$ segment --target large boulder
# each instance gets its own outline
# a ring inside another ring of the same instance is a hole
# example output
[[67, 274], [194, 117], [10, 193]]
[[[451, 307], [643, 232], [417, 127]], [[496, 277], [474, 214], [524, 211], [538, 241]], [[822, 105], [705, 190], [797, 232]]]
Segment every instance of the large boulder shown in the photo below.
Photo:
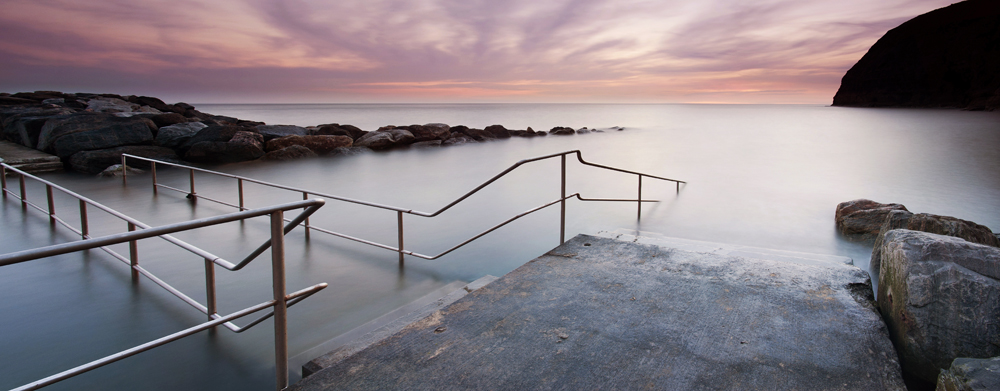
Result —
[[573, 129], [569, 127], [553, 127], [549, 132], [550, 134], [555, 135], [574, 135], [575, 133], [574, 129]]
[[279, 150], [293, 145], [297, 145], [305, 147], [320, 155], [326, 154], [337, 148], [351, 147], [353, 144], [351, 137], [342, 135], [316, 135], [314, 136], [287, 136], [274, 139], [267, 142], [265, 150], [269, 152]]
[[[268, 160], [278, 161], [299, 159], [318, 156], [315, 152], [304, 146], [298, 145], [290, 145], [290, 146], [268, 152], [261, 159]], [[294, 137], [293, 135], [288, 137]]]
[[[174, 149], [178, 148], [200, 131], [208, 126], [200, 122], [183, 122], [170, 125], [164, 126], [159, 129], [155, 138], [155, 143], [161, 146]], [[179, 115], [175, 113], [172, 115]]]
[[922, 213], [916, 214], [903, 210], [891, 210], [885, 218], [875, 242], [871, 259], [871, 270], [878, 270], [881, 257], [880, 250], [886, 233], [895, 229], [906, 229], [956, 237], [975, 243], [996, 247], [1000, 247], [1000, 241], [997, 237], [989, 228], [977, 223], [948, 216], [941, 216]]
[[201, 163], [232, 163], [259, 159], [266, 154], [263, 149], [251, 143], [237, 142], [205, 141], [193, 144], [184, 155], [184, 159], [189, 161]]
[[487, 127], [483, 130], [489, 133], [495, 138], [501, 139], [504, 138], [511, 138], [511, 132], [502, 125], [492, 125]]
[[354, 142], [354, 146], [370, 148], [376, 150], [382, 150], [405, 145], [412, 143], [415, 139], [414, 135], [406, 129], [398, 128], [392, 128], [392, 129], [369, 132]]
[[950, 368], [941, 372], [938, 378], [936, 391], [993, 391], [1000, 390], [1000, 356], [987, 359], [956, 358], [952, 363]]
[[150, 118], [157, 126], [161, 128], [167, 126], [189, 122], [187, 118], [180, 114], [172, 112], [150, 116]]
[[846, 235], [859, 235], [867, 239], [873, 239], [879, 232], [884, 222], [890, 211], [897, 210], [907, 211], [906, 207], [900, 204], [884, 204], [865, 199], [857, 199], [838, 204], [835, 214], [836, 227], [842, 233]]
[[181, 155], [186, 155], [187, 150], [191, 148], [194, 144], [202, 142], [229, 142], [237, 132], [250, 130], [253, 128], [248, 128], [232, 125], [210, 125], [200, 130], [194, 135], [190, 137], [177, 148]]
[[[155, 146], [124, 146], [99, 150], [81, 151], [76, 153], [69, 157], [68, 162], [68, 166], [70, 170], [88, 174], [96, 174], [101, 172], [114, 164], [121, 164], [121, 157], [123, 153], [159, 160], [176, 160], [177, 156], [172, 149]], [[129, 167], [138, 167], [145, 168], [149, 167], [149, 163], [141, 160], [129, 160], [127, 163]]]
[[954, 237], [896, 228], [886, 233], [880, 249], [881, 257], [878, 290], [878, 307], [887, 325], [904, 372], [930, 383], [935, 382], [940, 370], [948, 368], [954, 359], [960, 357], [984, 358], [1000, 355], [1000, 256], [1000, 249], [973, 243]]
[[259, 133], [247, 131], [240, 131], [235, 133], [228, 143], [234, 143], [245, 144], [253, 147], [258, 148], [263, 150], [265, 146], [263, 136]]
[[348, 136], [355, 141], [367, 133], [369, 133], [350, 124], [338, 124], [334, 123], [332, 124], [326, 124], [318, 126], [315, 130], [310, 130], [309, 135], [335, 135]]
[[44, 125], [51, 117], [58, 116], [64, 116], [75, 112], [71, 109], [65, 108], [22, 107], [17, 109], [0, 110], [0, 120], [2, 120], [3, 138], [30, 148], [35, 148], [38, 142], [38, 138]]
[[294, 135], [301, 136], [309, 135], [309, 131], [305, 128], [292, 125], [256, 125], [256, 131], [262, 135], [266, 141], [276, 138]]
[[99, 113], [78, 113], [73, 115], [53, 117], [44, 124], [39, 134], [37, 149], [56, 155], [62, 158], [67, 158], [78, 151], [104, 149], [127, 145], [136, 145], [151, 144], [154, 138], [152, 129], [156, 126], [150, 119], [139, 117], [118, 117], [111, 114]]
[[450, 137], [450, 128], [448, 125], [440, 123], [431, 123], [423, 125], [411, 125], [405, 128], [408, 130], [415, 136], [415, 143], [420, 142], [434, 141], [435, 140], [440, 141], [445, 140]]
[[478, 142], [490, 140], [495, 138], [492, 134], [482, 129], [470, 128], [464, 125], [460, 125], [449, 128], [451, 133], [453, 137], [457, 134], [461, 134], [466, 136]]
[[121, 99], [100, 97], [88, 101], [87, 111], [107, 113], [128, 113], [139, 110], [141, 106], [140, 105], [131, 103]]

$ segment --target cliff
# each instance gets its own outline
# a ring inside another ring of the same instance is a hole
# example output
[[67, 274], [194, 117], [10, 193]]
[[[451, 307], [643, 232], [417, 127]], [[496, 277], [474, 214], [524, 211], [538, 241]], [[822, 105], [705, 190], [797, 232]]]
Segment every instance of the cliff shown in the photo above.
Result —
[[886, 107], [951, 107], [972, 110], [994, 110], [1000, 107], [1000, 0], [968, 0], [918, 16], [887, 32], [843, 77], [841, 86], [833, 100], [833, 106]]

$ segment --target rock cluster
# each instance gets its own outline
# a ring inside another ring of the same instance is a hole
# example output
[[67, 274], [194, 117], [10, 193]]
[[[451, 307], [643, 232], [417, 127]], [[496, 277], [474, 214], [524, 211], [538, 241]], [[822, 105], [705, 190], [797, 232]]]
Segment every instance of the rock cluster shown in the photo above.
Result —
[[916, 17], [889, 31], [844, 75], [841, 85], [833, 100], [833, 106], [888, 107], [952, 107], [973, 110], [995, 110], [1000, 108], [1000, 74], [995, 70], [1000, 59], [1000, 2], [993, 0], [967, 0]]
[[[546, 131], [510, 130], [501, 125], [492, 125], [482, 129], [436, 123], [404, 126], [384, 126], [370, 133], [351, 125], [334, 123], [308, 127], [288, 125], [275, 125], [204, 113], [185, 103], [167, 104], [155, 97], [80, 93], [74, 94], [50, 91], [0, 93], [0, 137], [25, 146], [58, 156], [70, 170], [88, 173], [98, 173], [119, 162], [122, 153], [164, 160], [181, 160], [207, 164], [229, 163], [260, 159], [284, 160], [331, 154], [351, 154], [371, 150], [384, 150], [402, 147], [447, 146], [518, 137], [546, 136]], [[583, 134], [593, 130], [558, 127], [553, 129], [552, 134]], [[620, 126], [609, 129], [624, 130]]]

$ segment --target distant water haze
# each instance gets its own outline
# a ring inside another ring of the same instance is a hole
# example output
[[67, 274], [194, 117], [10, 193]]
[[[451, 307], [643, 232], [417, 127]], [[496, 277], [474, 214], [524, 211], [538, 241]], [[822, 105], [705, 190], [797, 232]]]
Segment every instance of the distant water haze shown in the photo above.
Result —
[[[833, 216], [837, 203], [858, 198], [905, 204], [911, 211], [954, 216], [1000, 230], [1000, 113], [918, 109], [867, 109], [801, 105], [614, 105], [586, 104], [364, 105], [205, 105], [197, 105], [201, 111], [276, 124], [313, 125], [345, 122], [371, 131], [381, 126], [437, 122], [481, 128], [497, 123], [512, 129], [548, 130], [555, 126], [602, 128], [624, 126], [624, 131], [512, 139], [450, 147], [416, 148], [284, 162], [257, 162], [220, 166], [216, 170], [327, 193], [429, 212], [435, 211], [519, 160], [578, 148], [590, 162], [688, 181], [677, 194], [673, 183], [643, 179], [643, 197], [663, 201], [645, 206], [638, 222], [635, 203], [567, 203], [567, 236], [608, 230], [643, 231], [682, 238], [851, 257], [859, 268], [868, 269], [871, 244], [847, 240], [836, 233]], [[0, 273], [1, 312], [0, 387], [11, 388], [202, 322], [205, 317], [146, 281], [131, 285], [127, 268], [99, 251], [6, 267]], [[559, 208], [552, 207], [518, 221], [433, 262], [408, 257], [404, 271], [397, 269], [395, 253], [313, 233], [307, 242], [299, 228], [287, 236], [289, 291], [324, 281], [331, 287], [289, 310], [292, 356], [452, 282], [505, 273], [558, 245]], [[144, 389], [273, 389], [273, 342], [269, 321], [244, 334], [204, 333], [76, 378], [51, 389], [125, 388]], [[528, 164], [437, 218], [405, 217], [406, 249], [433, 255], [515, 214], [559, 198], [559, 160]], [[229, 208], [201, 200], [194, 206], [179, 193], [164, 191], [153, 197], [147, 175], [131, 177], [126, 188], [116, 181], [65, 173], [44, 176], [152, 225], [231, 212]], [[396, 239], [396, 213], [330, 201], [313, 218], [311, 223], [394, 246]], [[51, 230], [44, 215], [24, 211], [9, 197], [0, 208], [0, 245], [5, 253], [74, 239], [62, 229]], [[155, 240], [140, 242], [141, 263], [197, 299], [204, 296], [201, 260]], [[267, 238], [267, 221], [259, 220], [176, 235], [229, 259], [239, 259]], [[220, 305], [226, 313], [269, 299], [269, 268], [266, 258], [237, 273], [219, 271]], [[637, 177], [582, 166], [569, 159], [568, 190], [588, 197], [635, 198]], [[300, 194], [247, 185], [247, 202], [251, 208], [301, 199]], [[236, 182], [199, 175], [197, 193], [234, 202]], [[121, 232], [125, 226], [92, 212], [95, 234]], [[161, 182], [185, 189], [187, 172], [163, 169], [157, 173]], [[56, 209], [74, 216], [74, 202], [60, 198]], [[44, 188], [30, 184], [29, 196], [44, 204]]]

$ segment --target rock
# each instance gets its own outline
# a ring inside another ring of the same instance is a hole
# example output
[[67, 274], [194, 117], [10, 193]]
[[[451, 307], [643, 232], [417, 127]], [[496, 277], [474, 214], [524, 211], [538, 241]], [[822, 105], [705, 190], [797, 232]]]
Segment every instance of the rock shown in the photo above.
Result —
[[38, 138], [44, 125], [51, 117], [68, 115], [73, 113], [73, 110], [66, 108], [51, 108], [31, 107], [29, 108], [10, 109], [0, 111], [0, 118], [2, 120], [3, 138], [30, 148], [35, 148], [38, 144]]
[[237, 131], [229, 141], [229, 143], [245, 144], [253, 147], [258, 148], [264, 150], [264, 145], [263, 136], [258, 133], [246, 131]]
[[967, 0], [918, 16], [889, 31], [873, 45], [870, 49], [845, 75], [833, 101], [833, 106], [890, 107], [950, 107], [993, 110], [1000, 107], [1000, 83], [995, 64], [1000, 63], [1000, 14], [1000, 2], [993, 0]]
[[376, 150], [383, 150], [412, 143], [415, 139], [412, 133], [405, 129], [397, 128], [392, 128], [394, 129], [372, 132], [368, 133], [357, 140], [354, 144], [355, 146], [366, 147]]
[[489, 133], [495, 138], [501, 139], [504, 138], [511, 138], [511, 132], [502, 125], [490, 125], [483, 130]]
[[483, 141], [487, 141], [495, 138], [492, 134], [481, 129], [469, 128], [465, 126], [457, 126], [449, 128], [451, 133], [453, 137], [455, 133], [459, 133], [479, 142]]
[[[155, 140], [155, 144], [165, 147], [176, 149], [196, 134], [201, 130], [208, 126], [200, 122], [182, 122], [171, 125], [161, 127], [157, 133]], [[173, 115], [179, 116], [179, 114], [174, 113]]]
[[587, 128], [588, 127], [584, 127], [577, 130], [576, 131], [577, 134], [584, 134], [589, 133], [592, 131]]
[[266, 152], [274, 151], [294, 145], [299, 145], [307, 148], [320, 155], [326, 154], [337, 148], [351, 147], [353, 144], [351, 137], [344, 135], [317, 135], [313, 136], [287, 136], [274, 139], [267, 142]]
[[549, 133], [553, 135], [571, 135], [575, 134], [575, 132], [572, 128], [566, 127], [555, 127], [551, 129]]
[[420, 125], [411, 125], [405, 128], [414, 135], [414, 143], [425, 142], [435, 140], [442, 141], [448, 139], [451, 135], [449, 126], [445, 124], [435, 123]]
[[120, 164], [117, 164], [110, 166], [103, 170], [98, 175], [102, 177], [120, 177], [126, 174], [131, 175], [144, 173], [144, 171], [136, 168], [129, 167], [125, 167]]
[[[71, 170], [87, 174], [94, 174], [99, 173], [109, 166], [121, 163], [121, 155], [124, 153], [159, 160], [174, 160], [178, 158], [172, 149], [155, 146], [123, 146], [112, 148], [99, 150], [81, 151], [76, 153], [69, 157], [68, 162], [68, 166]], [[128, 160], [129, 167], [149, 168], [149, 163], [139, 160]]]
[[1000, 247], [1000, 241], [989, 228], [970, 221], [958, 219], [954, 217], [920, 213], [916, 214], [903, 210], [891, 210], [884, 221], [875, 242], [871, 259], [871, 270], [878, 270], [881, 257], [880, 250], [885, 234], [889, 231], [895, 229], [906, 229], [956, 237], [975, 243], [996, 247]]
[[177, 148], [181, 156], [186, 155], [187, 150], [196, 143], [209, 141], [212, 142], [227, 142], [232, 139], [236, 132], [253, 130], [255, 128], [247, 128], [230, 125], [210, 125], [200, 130]]
[[838, 204], [835, 215], [836, 226], [841, 233], [847, 235], [860, 235], [866, 239], [874, 238], [879, 232], [883, 223], [891, 210], [899, 210], [908, 211], [902, 204], [884, 204], [865, 199], [858, 199]]
[[160, 128], [171, 125], [187, 123], [189, 119], [178, 113], [164, 113], [156, 115], [150, 117], [156, 126]]
[[320, 125], [316, 130], [310, 130], [309, 135], [338, 135], [349, 136], [355, 141], [368, 132], [362, 130], [354, 126], [346, 124], [342, 125], [334, 123], [335, 124], [330, 124]]
[[443, 142], [442, 140], [430, 140], [432, 141], [427, 141], [417, 142], [410, 145], [410, 147], [416, 148], [425, 147], [435, 147], [442, 146]]
[[903, 229], [887, 231], [880, 250], [881, 256], [878, 290], [878, 307], [889, 329], [891, 338], [899, 355], [903, 371], [927, 382], [934, 383], [941, 369], [946, 369], [957, 357], [991, 357], [1000, 355], [1000, 287], [1000, 249], [968, 242], [959, 238]]
[[264, 136], [265, 142], [275, 138], [293, 135], [301, 136], [305, 136], [309, 134], [308, 130], [302, 127], [291, 125], [260, 125], [256, 127], [257, 132]]
[[936, 391], [979, 391], [1000, 390], [1000, 356], [987, 359], [963, 358], [956, 358], [952, 363], [950, 368], [942, 371], [938, 377]]
[[3, 97], [0, 97], [0, 105], [29, 105], [38, 104], [35, 100], [7, 96]]
[[534, 135], [539, 136], [547, 136], [547, 132], [543, 131], [538, 131], [534, 133], [536, 134]]
[[[299, 159], [318, 156], [313, 150], [301, 145], [290, 145], [290, 146], [268, 152], [264, 155], [262, 159], [279, 161]], [[287, 136], [291, 138], [296, 136]]]
[[117, 117], [111, 114], [99, 113], [78, 113], [65, 116], [52, 117], [43, 125], [39, 135], [37, 149], [56, 155], [62, 158], [67, 158], [78, 151], [104, 149], [127, 145], [136, 145], [151, 144], [153, 140], [153, 132], [151, 128], [156, 126], [150, 119], [138, 117], [130, 118]]
[[139, 105], [133, 104], [123, 100], [114, 98], [96, 98], [98, 99], [93, 99], [88, 102], [87, 110], [89, 111], [105, 113], [127, 113], [137, 111], [140, 107]]
[[347, 148], [336, 148], [327, 155], [334, 156], [352, 156], [357, 155], [374, 152], [371, 148], [354, 146]]
[[182, 114], [188, 110], [171, 105], [168, 105], [158, 98], [145, 96], [129, 96], [126, 100], [130, 103], [136, 104], [140, 106], [145, 106], [150, 107], [162, 112], [169, 113]]
[[447, 146], [460, 145], [468, 143], [473, 143], [478, 142], [467, 135], [461, 134], [453, 134], [450, 138], [442, 142], [442, 146]]
[[11, 97], [16, 98], [24, 99], [33, 101], [35, 103], [41, 102], [47, 99], [54, 99], [61, 98], [65, 99], [69, 97], [67, 94], [61, 92], [55, 91], [36, 91], [34, 92], [21, 92], [11, 95]]
[[184, 159], [189, 161], [203, 163], [230, 163], [254, 160], [263, 157], [265, 154], [264, 150], [250, 143], [238, 142], [202, 141], [193, 144], [184, 155]]

